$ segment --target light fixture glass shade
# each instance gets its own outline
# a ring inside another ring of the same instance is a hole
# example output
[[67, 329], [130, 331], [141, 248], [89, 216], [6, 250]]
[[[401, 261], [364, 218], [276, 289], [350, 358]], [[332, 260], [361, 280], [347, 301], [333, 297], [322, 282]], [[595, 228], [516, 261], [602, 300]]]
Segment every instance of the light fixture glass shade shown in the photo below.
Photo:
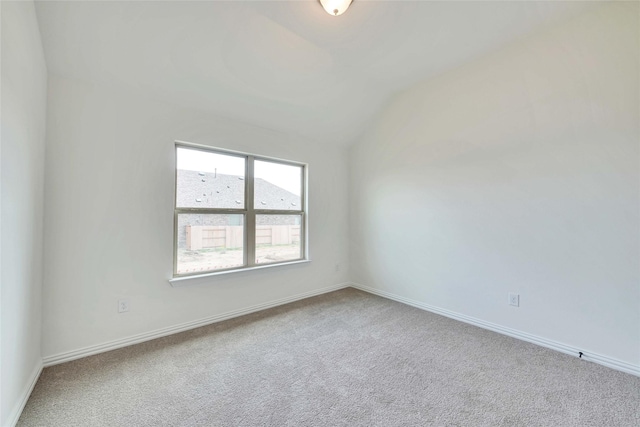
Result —
[[319, 0], [325, 11], [331, 15], [338, 16], [344, 13], [348, 8], [353, 0]]

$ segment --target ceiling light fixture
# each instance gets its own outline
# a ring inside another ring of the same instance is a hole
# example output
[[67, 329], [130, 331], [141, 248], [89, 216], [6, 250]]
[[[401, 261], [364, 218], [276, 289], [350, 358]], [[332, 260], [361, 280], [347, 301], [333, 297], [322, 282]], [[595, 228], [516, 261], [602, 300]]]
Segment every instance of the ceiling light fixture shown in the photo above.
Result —
[[344, 13], [348, 8], [352, 2], [352, 0], [318, 0], [327, 13], [334, 16], [338, 16]]

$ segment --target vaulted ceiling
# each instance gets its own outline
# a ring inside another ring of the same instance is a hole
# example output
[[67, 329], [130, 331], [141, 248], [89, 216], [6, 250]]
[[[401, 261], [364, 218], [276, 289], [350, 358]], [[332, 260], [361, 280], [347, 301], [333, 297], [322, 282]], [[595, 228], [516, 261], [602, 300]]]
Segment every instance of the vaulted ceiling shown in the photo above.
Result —
[[362, 132], [392, 95], [426, 78], [439, 74], [507, 44], [542, 26], [571, 17], [587, 7], [585, 2], [538, 2], [376, 1], [356, 0], [344, 15], [336, 18], [326, 14], [318, 2], [310, 1], [175, 1], [85, 2], [43, 1], [36, 4], [49, 73], [99, 84], [118, 84], [179, 105], [188, 106], [327, 143], [349, 143]]

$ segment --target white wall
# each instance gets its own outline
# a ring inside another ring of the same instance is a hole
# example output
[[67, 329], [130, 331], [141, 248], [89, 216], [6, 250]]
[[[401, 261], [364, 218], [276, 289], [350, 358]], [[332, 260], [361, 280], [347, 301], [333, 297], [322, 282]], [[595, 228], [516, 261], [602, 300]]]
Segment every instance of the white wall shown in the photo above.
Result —
[[46, 113], [46, 94], [47, 74], [33, 2], [3, 2], [1, 4], [2, 23], [1, 102], [2, 119], [1, 132], [1, 208], [0, 212], [1, 240], [0, 297], [1, 353], [0, 426], [10, 425], [19, 414], [34, 379], [41, 367], [41, 318], [43, 187]]
[[[375, 125], [351, 150], [351, 274], [354, 281], [401, 297], [521, 331], [640, 367], [640, 293], [639, 82], [638, 3], [609, 4], [557, 27], [549, 28], [453, 71], [424, 82], [398, 95], [380, 115]], [[507, 305], [508, 291], [521, 295], [520, 308]]]
[[[147, 99], [119, 88], [102, 88], [50, 75], [49, 90], [45, 202], [45, 251], [43, 357], [47, 357], [300, 294], [345, 282], [348, 247], [347, 184], [346, 150], [190, 110], [181, 109]], [[199, 281], [193, 286], [174, 288], [166, 281], [172, 276], [173, 256], [174, 139], [309, 163], [310, 263], [226, 275]], [[117, 298], [129, 298], [131, 312], [117, 314]], [[335, 271], [336, 262], [344, 265], [340, 272]]]

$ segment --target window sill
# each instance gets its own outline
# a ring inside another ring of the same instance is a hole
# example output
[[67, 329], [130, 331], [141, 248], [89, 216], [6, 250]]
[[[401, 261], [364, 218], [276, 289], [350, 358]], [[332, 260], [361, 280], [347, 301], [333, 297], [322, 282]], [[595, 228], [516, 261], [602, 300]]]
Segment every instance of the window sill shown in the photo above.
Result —
[[312, 261], [303, 259], [294, 261], [250, 267], [251, 268], [243, 268], [232, 270], [228, 270], [188, 276], [176, 277], [168, 280], [172, 287], [182, 287], [192, 285], [199, 281], [198, 279], [205, 279], [223, 275], [234, 274], [277, 267], [285, 266], [308, 263]]

